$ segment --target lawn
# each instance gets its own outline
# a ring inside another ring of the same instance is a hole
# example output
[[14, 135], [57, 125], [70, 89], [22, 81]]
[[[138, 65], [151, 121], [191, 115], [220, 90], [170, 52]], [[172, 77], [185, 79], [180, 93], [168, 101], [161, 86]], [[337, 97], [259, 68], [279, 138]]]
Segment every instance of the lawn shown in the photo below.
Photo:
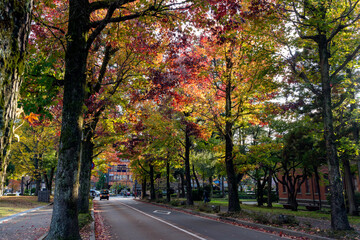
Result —
[[41, 206], [47, 205], [49, 203], [39, 202], [37, 200], [37, 196], [3, 196], [1, 197], [0, 198], [0, 218], [1, 218], [15, 214], [21, 212], [34, 208]]
[[[308, 217], [312, 218], [329, 220], [331, 219], [330, 210], [331, 209], [324, 208], [324, 210], [320, 211], [308, 211], [304, 206], [300, 206], [298, 207], [298, 211], [292, 211], [288, 209], [284, 209], [281, 204], [278, 204], [274, 203], [272, 208], [267, 208], [266, 206], [262, 207], [259, 207], [255, 205], [251, 205], [241, 204], [241, 209], [245, 210], [262, 213], [281, 214], [291, 215], [301, 217]], [[211, 198], [211, 203], [223, 206], [228, 206], [228, 201], [227, 199], [217, 198], [213, 198], [212, 200]], [[350, 224], [360, 224], [360, 217], [358, 216], [348, 216]], [[248, 199], [244, 199], [246, 200], [240, 200], [243, 201], [248, 201]]]

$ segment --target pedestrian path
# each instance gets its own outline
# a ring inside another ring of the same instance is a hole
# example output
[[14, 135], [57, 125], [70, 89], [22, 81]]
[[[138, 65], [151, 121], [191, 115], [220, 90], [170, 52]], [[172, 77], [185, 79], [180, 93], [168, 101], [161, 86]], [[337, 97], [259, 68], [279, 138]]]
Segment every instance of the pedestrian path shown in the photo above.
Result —
[[37, 240], [46, 233], [49, 229], [52, 213], [52, 205], [47, 205], [49, 206], [45, 206], [33, 209], [20, 213], [7, 217], [0, 219], [0, 240]]

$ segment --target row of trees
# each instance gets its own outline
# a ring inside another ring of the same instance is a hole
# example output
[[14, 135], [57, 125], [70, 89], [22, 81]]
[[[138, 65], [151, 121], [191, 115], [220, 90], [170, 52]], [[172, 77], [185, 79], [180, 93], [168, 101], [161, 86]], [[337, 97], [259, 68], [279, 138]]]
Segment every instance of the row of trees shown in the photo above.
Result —
[[[130, 158], [137, 177], [145, 185], [147, 175], [154, 176], [154, 168], [161, 166], [166, 168], [169, 184], [171, 164], [180, 172], [183, 167], [186, 181], [187, 204], [193, 205], [191, 183], [191, 158], [204, 160], [204, 165], [220, 165], [224, 171], [220, 175], [226, 175], [229, 188], [229, 211], [239, 211], [238, 184], [245, 172], [266, 169], [269, 183], [280, 165], [274, 159], [281, 159], [281, 169], [290, 176], [293, 169], [310, 165], [306, 162], [316, 159], [327, 159], [331, 192], [332, 228], [338, 230], [349, 229], [345, 208], [339, 158], [346, 167], [356, 154], [350, 154], [348, 149], [358, 142], [358, 129], [356, 119], [356, 96], [358, 54], [359, 48], [357, 28], [360, 16], [358, 2], [328, 1], [258, 1], [240, 2], [236, 0], [218, 1], [134, 1], [114, 0], [92, 1], [83, 0], [57, 1], [37, 1], [33, 9], [31, 0], [17, 1], [8, 0], [0, 4], [0, 10], [5, 13], [5, 21], [0, 21], [2, 37], [0, 67], [1, 91], [1, 180], [3, 184], [8, 163], [9, 148], [13, 135], [17, 98], [24, 77], [25, 47], [28, 41], [28, 65], [20, 103], [27, 115], [27, 123], [22, 128], [18, 145], [13, 152], [14, 161], [24, 158], [33, 162], [35, 170], [51, 156], [57, 156], [54, 208], [51, 226], [47, 239], [79, 239], [77, 219], [78, 210], [88, 212], [88, 198], [91, 164], [93, 159], [100, 156], [114, 160], [114, 156]], [[49, 122], [62, 122], [54, 131], [51, 140], [41, 139], [41, 127], [49, 126]], [[295, 186], [318, 167], [314, 165], [312, 170], [306, 169], [298, 179], [285, 181]], [[300, 126], [290, 129], [278, 124], [278, 118], [286, 118], [285, 125], [295, 122]], [[31, 144], [23, 139], [31, 139], [26, 129], [33, 132], [34, 140]], [[40, 141], [45, 141], [52, 149], [47, 149]], [[40, 114], [39, 118], [31, 116], [30, 112]], [[256, 125], [263, 131], [251, 131]], [[28, 40], [30, 22], [33, 30]], [[279, 98], [286, 103], [276, 103]]]

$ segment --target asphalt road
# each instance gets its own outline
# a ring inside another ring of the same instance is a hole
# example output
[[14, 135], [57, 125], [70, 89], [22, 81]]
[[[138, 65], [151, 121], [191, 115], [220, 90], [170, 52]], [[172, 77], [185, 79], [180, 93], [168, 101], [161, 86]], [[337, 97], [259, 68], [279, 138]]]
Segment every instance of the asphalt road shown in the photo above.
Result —
[[128, 240], [136, 240], [140, 239], [145, 240], [185, 240], [190, 239], [199, 240], [256, 240], [279, 239], [285, 239], [278, 236], [221, 222], [172, 210], [149, 204], [140, 202], [129, 198], [114, 197], [110, 197], [110, 201], [106, 200], [97, 201], [97, 207], [104, 220], [104, 224], [110, 226], [111, 239]]

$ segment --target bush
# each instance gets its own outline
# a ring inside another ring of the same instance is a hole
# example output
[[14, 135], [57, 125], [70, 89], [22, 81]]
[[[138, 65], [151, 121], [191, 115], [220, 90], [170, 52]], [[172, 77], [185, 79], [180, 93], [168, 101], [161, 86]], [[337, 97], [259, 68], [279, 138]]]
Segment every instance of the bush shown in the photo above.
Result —
[[254, 218], [255, 221], [260, 223], [263, 224], [267, 224], [271, 223], [271, 219], [270, 221], [271, 217], [267, 214], [257, 213], [255, 213]]
[[36, 188], [32, 188], [31, 190], [31, 194], [34, 194], [36, 192]]
[[201, 188], [197, 189], [193, 189], [192, 192], [193, 200], [195, 201], [199, 201], [203, 200], [203, 189]]
[[239, 199], [256, 199], [256, 197], [255, 193], [250, 193], [240, 192], [238, 193]]
[[181, 205], [179, 200], [171, 200], [169, 203], [173, 206], [180, 206]]
[[292, 226], [299, 225], [299, 221], [294, 217], [296, 216], [288, 215], [283, 215], [281, 214], [277, 216], [273, 221], [274, 224], [280, 225], [284, 225], [284, 224]]

